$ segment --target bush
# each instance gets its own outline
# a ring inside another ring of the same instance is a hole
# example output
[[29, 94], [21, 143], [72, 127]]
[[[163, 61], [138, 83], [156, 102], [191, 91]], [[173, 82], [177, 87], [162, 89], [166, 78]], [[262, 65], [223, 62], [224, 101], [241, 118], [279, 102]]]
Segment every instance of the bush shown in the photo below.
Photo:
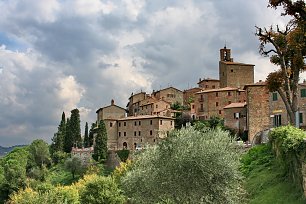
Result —
[[240, 203], [242, 190], [241, 185], [241, 175], [239, 171], [239, 155], [237, 147], [227, 133], [219, 129], [202, 131], [198, 131], [191, 127], [187, 127], [170, 133], [169, 137], [158, 145], [150, 148], [145, 151], [137, 157], [132, 168], [122, 179], [122, 187], [126, 195], [131, 197], [132, 201], [136, 203], [161, 203], [167, 201], [167, 203], [223, 203]]
[[123, 203], [125, 202], [125, 198], [122, 194], [114, 180], [110, 177], [104, 177], [100, 176], [93, 180], [86, 183], [85, 187], [80, 196], [81, 203], [100, 204], [100, 203], [117, 204]]
[[302, 181], [303, 183], [302, 174], [302, 164], [305, 160], [306, 147], [306, 143], [304, 142], [304, 138], [306, 138], [306, 134], [303, 130], [296, 128], [292, 126], [284, 126], [273, 129], [269, 134], [269, 140], [272, 146], [272, 149], [276, 156], [278, 160], [280, 167], [282, 167], [285, 175], [286, 175], [302, 189]]
[[125, 162], [128, 158], [130, 152], [128, 151], [130, 150], [120, 150], [116, 152], [122, 162]]

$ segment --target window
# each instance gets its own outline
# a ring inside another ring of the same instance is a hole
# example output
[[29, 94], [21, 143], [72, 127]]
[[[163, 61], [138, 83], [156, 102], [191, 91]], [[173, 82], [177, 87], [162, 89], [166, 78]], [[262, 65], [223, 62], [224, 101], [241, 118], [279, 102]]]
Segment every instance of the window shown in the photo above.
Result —
[[124, 122], [124, 126], [126, 126], [126, 122]]
[[170, 125], [172, 126], [173, 122], [174, 121], [170, 121]]
[[160, 125], [162, 125], [162, 120], [160, 120]]
[[139, 127], [141, 125], [141, 121], [139, 121]]
[[212, 88], [215, 89], [215, 85], [212, 85]]
[[277, 101], [278, 100], [278, 96], [276, 92], [272, 93], [272, 99], [273, 101]]
[[156, 142], [155, 138], [153, 141], [154, 142]]
[[127, 149], [127, 143], [125, 141], [123, 144], [123, 149]]
[[126, 136], [126, 132], [124, 132], [124, 136]]
[[119, 124], [119, 127], [121, 127], [121, 123], [119, 122], [118, 126]]
[[138, 135], [141, 136], [141, 131], [140, 132], [139, 130]]
[[235, 113], [234, 114], [234, 119], [239, 119], [240, 114], [239, 113], [239, 112]]
[[301, 89], [301, 97], [306, 97], [306, 89]]
[[231, 92], [227, 92], [229, 93], [226, 95], [231, 96]]
[[119, 132], [118, 134], [119, 138], [121, 136], [121, 132]]
[[231, 104], [231, 101], [228, 101], [228, 104]]
[[137, 134], [136, 130], [135, 132], [134, 130], [134, 136], [138, 135]]
[[137, 126], [137, 122], [135, 120], [134, 125], [135, 126]]
[[114, 126], [113, 125], [112, 121], [111, 123], [110, 121], [110, 127]]
[[153, 135], [153, 131], [151, 129], [150, 131], [150, 135]]
[[238, 91], [238, 95], [241, 95], [241, 92]]
[[209, 88], [209, 86], [207, 85], [205, 85], [205, 88]]
[[217, 101], [216, 103], [216, 107], [219, 105]]
[[233, 72], [233, 69], [231, 69], [231, 72]]
[[216, 92], [216, 97], [218, 97], [218, 92]]
[[223, 111], [219, 110], [219, 114], [222, 114], [222, 112]]
[[194, 109], [194, 107], [196, 106], [192, 105], [192, 109]]
[[158, 108], [158, 105], [156, 103], [156, 108]]
[[300, 124], [303, 123], [303, 113], [299, 113], [299, 122]]
[[204, 111], [203, 104], [200, 104], [200, 110], [203, 111]]
[[281, 126], [281, 115], [274, 115], [273, 122], [275, 127], [277, 127]]
[[150, 119], [150, 125], [154, 124], [153, 123], [152, 119], [151, 121]]

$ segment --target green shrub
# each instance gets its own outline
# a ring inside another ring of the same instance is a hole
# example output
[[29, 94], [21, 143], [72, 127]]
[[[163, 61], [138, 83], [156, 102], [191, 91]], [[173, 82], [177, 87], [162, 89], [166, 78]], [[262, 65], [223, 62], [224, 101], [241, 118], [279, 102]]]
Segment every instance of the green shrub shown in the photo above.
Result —
[[269, 134], [269, 139], [272, 146], [272, 149], [278, 160], [280, 167], [282, 167], [285, 175], [286, 175], [302, 189], [302, 174], [301, 170], [302, 168], [302, 164], [305, 160], [306, 144], [303, 139], [306, 138], [306, 134], [303, 130], [296, 128], [292, 126], [283, 126], [273, 129]]
[[80, 197], [81, 203], [96, 204], [105, 203], [112, 204], [116, 204], [125, 203], [125, 198], [121, 193], [121, 192], [116, 183], [111, 177], [104, 177], [100, 176], [93, 180], [86, 183], [84, 189], [81, 193]]

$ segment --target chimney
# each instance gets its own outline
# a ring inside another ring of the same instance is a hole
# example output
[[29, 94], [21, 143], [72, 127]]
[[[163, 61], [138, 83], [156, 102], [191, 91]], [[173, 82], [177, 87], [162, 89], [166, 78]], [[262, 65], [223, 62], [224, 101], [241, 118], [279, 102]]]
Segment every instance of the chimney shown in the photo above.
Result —
[[112, 99], [111, 101], [111, 105], [114, 105], [114, 100]]

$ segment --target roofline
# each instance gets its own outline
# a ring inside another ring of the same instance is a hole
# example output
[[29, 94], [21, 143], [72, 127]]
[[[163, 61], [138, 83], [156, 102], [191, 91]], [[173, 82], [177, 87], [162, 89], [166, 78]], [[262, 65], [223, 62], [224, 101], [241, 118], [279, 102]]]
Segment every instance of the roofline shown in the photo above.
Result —
[[230, 88], [232, 89], [226, 89], [222, 88], [216, 89], [202, 90], [204, 91], [196, 92], [195, 94], [207, 93], [214, 92], [218, 92], [229, 91], [233, 91], [237, 90], [236, 91], [244, 92], [246, 91], [242, 89], [229, 87]]
[[117, 105], [107, 105], [109, 106], [102, 107], [97, 110], [96, 112], [97, 114], [100, 110], [113, 106], [120, 108], [126, 111], [128, 110]]
[[175, 118], [163, 116], [155, 115], [144, 115], [142, 116], [146, 116], [148, 117], [134, 116], [130, 116], [128, 117], [116, 119], [119, 121], [130, 120], [134, 120], [149, 119], [157, 118], [168, 119], [175, 120]]
[[200, 81], [196, 84], [199, 84], [204, 81], [219, 81], [220, 83], [220, 80], [218, 79], [204, 79]]
[[157, 90], [159, 91], [155, 91], [152, 93], [156, 93], [161, 91], [164, 90], [171, 88], [175, 89], [181, 92], [184, 92], [172, 86], [171, 86], [163, 89]]
[[224, 61], [218, 61], [225, 64], [227, 64], [231, 65], [229, 64], [236, 65], [249, 66], [254, 66], [256, 65], [243, 63], [238, 62], [234, 62]]

